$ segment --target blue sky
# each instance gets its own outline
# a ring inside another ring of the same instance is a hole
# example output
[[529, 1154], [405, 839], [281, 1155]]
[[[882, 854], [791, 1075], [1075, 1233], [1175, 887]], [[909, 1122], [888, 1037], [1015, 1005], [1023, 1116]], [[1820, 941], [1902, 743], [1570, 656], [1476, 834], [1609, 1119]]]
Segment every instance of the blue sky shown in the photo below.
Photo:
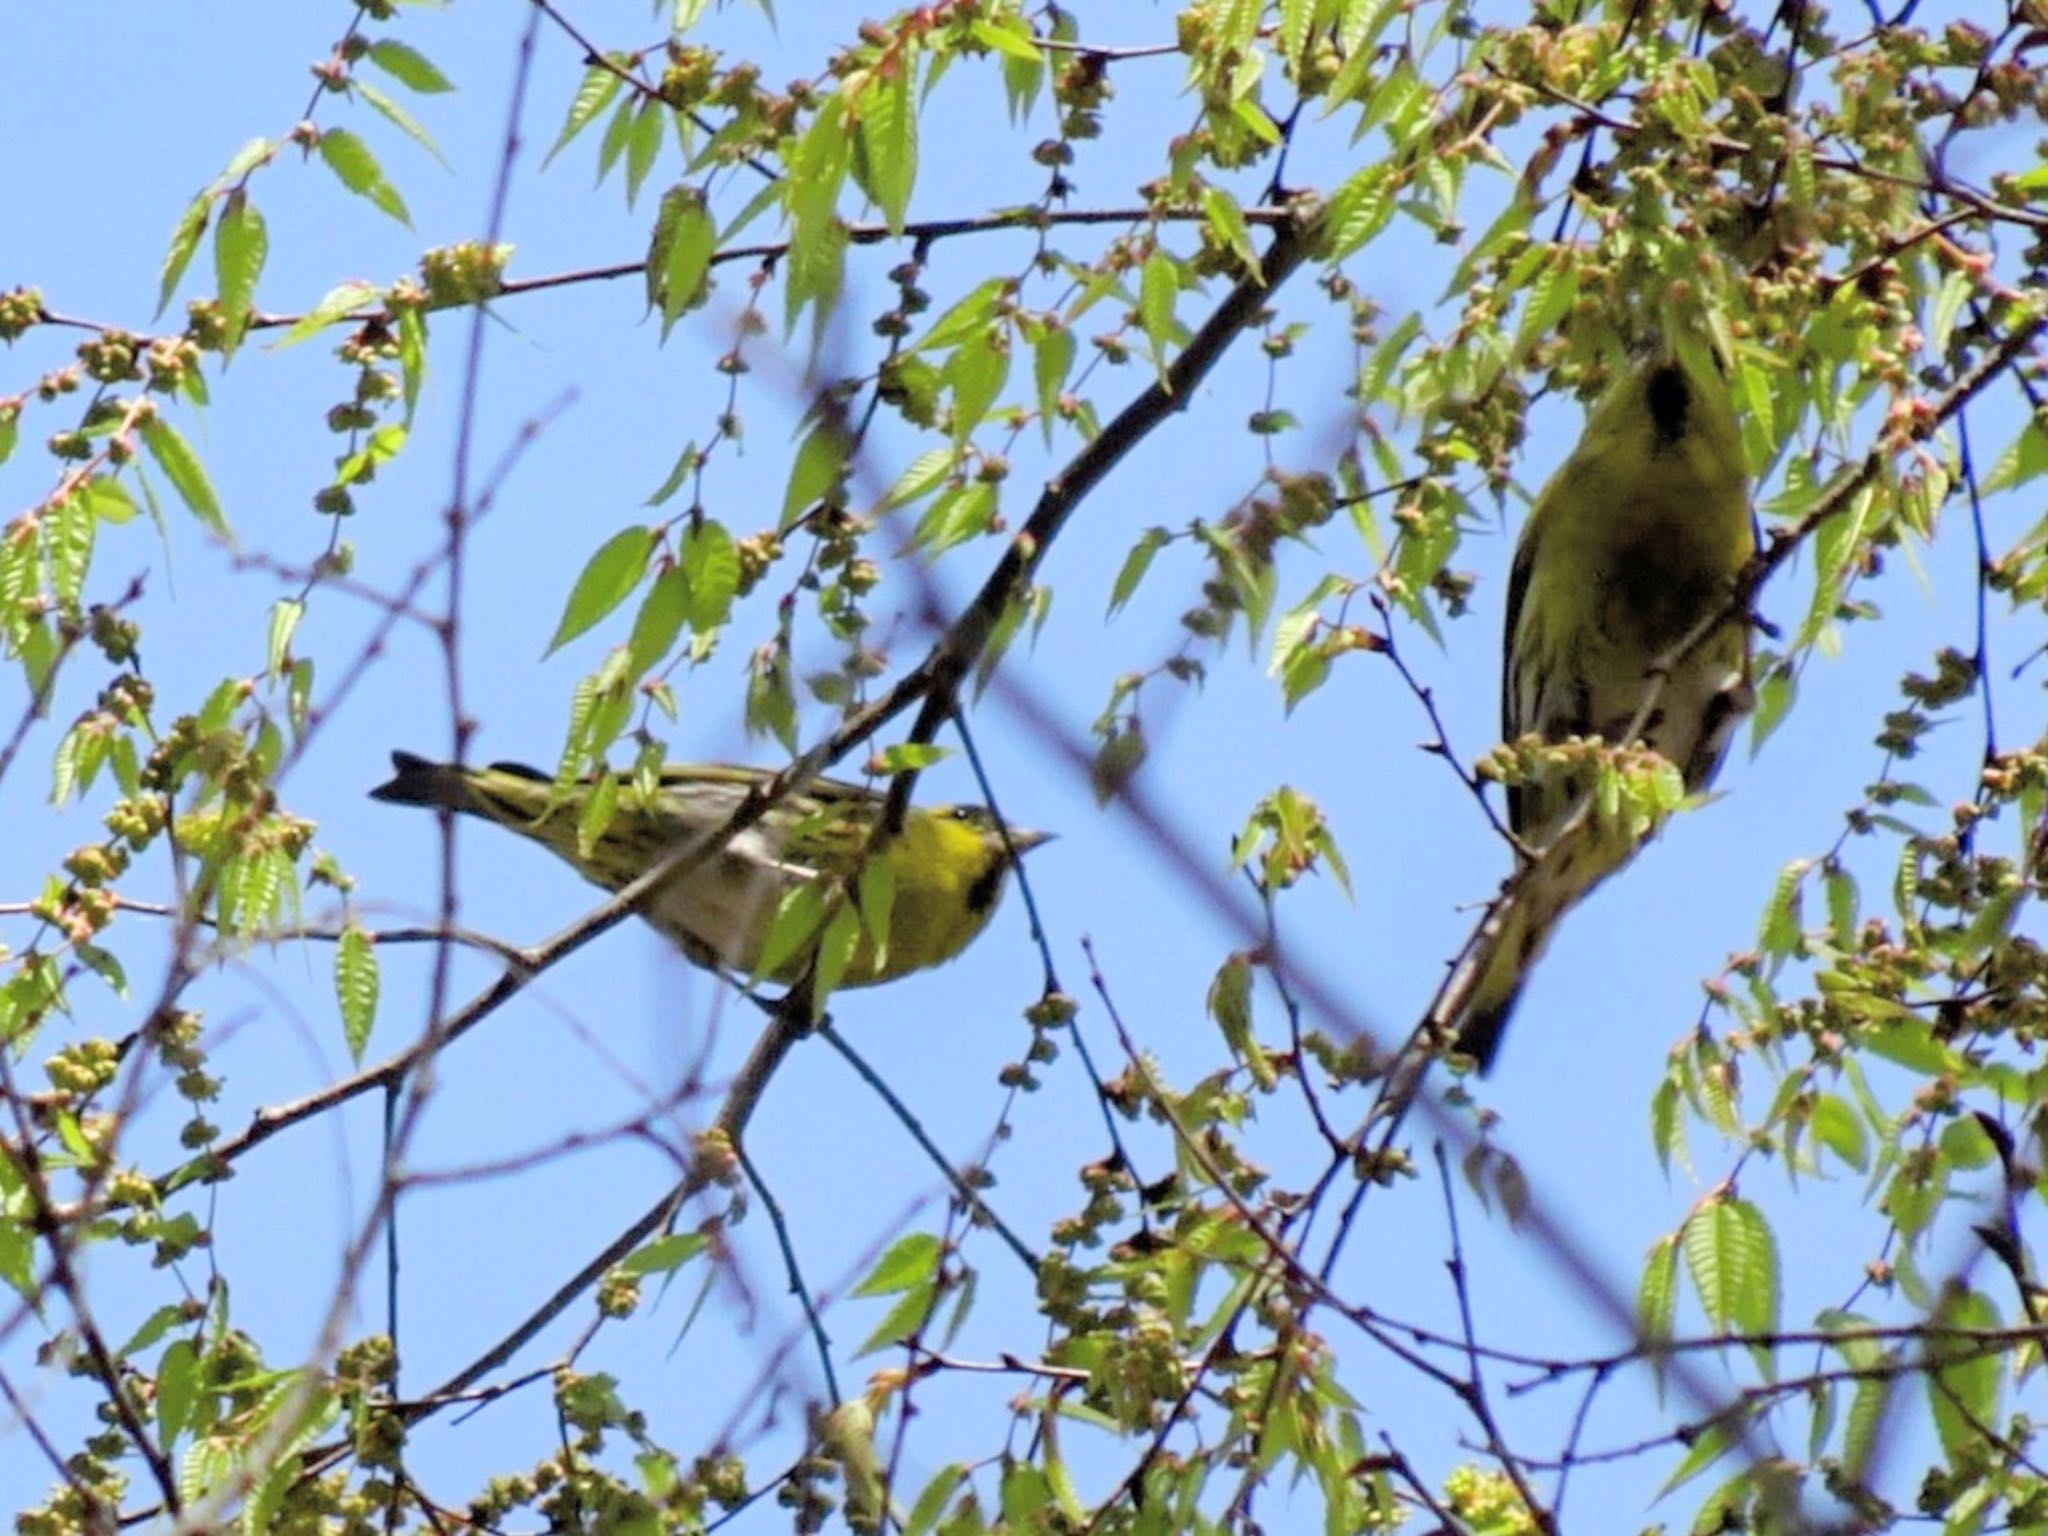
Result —
[[[1871, 743], [1902, 670], [1971, 637], [1971, 549], [1963, 536], [1894, 560], [1866, 592], [1885, 612], [1807, 670], [1799, 707], [1757, 760], [1735, 753], [1715, 804], [1680, 821], [1568, 922], [1530, 987], [1486, 1100], [1535, 1188], [1624, 1297], [1650, 1244], [1721, 1178], [1738, 1151], [1695, 1137], [1696, 1174], [1656, 1169], [1645, 1126], [1666, 1051], [1698, 1016], [1699, 980], [1747, 945], [1781, 864], [1825, 849], [1882, 759]], [[463, 683], [481, 757], [553, 761], [576, 679], [624, 636], [627, 614], [543, 659], [571, 580], [721, 410], [736, 273], [662, 345], [637, 278], [572, 285], [503, 305], [486, 334], [474, 453], [486, 467], [545, 411], [474, 538], [464, 594]], [[1259, 795], [1288, 782], [1322, 805], [1348, 857], [1356, 896], [1311, 879], [1280, 903], [1289, 954], [1385, 1033], [1406, 1030], [1506, 857], [1445, 765], [1417, 749], [1430, 725], [1388, 665], [1359, 654], [1291, 715], [1238, 636], [1196, 690], [1149, 683], [1144, 791], [1224, 880], [1230, 838]], [[287, 132], [346, 8], [220, 3], [201, 24], [179, 8], [130, 8], [84, 43], [68, 11], [15, 16], [0, 67], [0, 136], [14, 146], [0, 286], [34, 282], [55, 311], [147, 330], [162, 252], [183, 206], [250, 137]], [[414, 1157], [420, 1169], [475, 1168], [630, 1118], [710, 1049], [710, 1087], [735, 1067], [755, 1020], [635, 924], [587, 946], [447, 1054]], [[1080, 943], [1089, 939], [1118, 1012], [1172, 1080], [1187, 1084], [1225, 1059], [1202, 1000], [1217, 963], [1241, 945], [1120, 811], [1107, 809], [992, 690], [974, 725], [1006, 813], [1062, 836], [1030, 864], [1055, 961], [1098, 1062], [1122, 1065]], [[1117, 677], [1170, 656], [1203, 572], [1177, 543], [1114, 621], [1101, 619], [1122, 556], [1144, 527], [1224, 514], [1258, 477], [1262, 445], [1242, 428], [1266, 390], [1266, 366], [1247, 344], [1092, 498], [1046, 564], [1054, 617], [1006, 675], [1071, 732], [1083, 732]], [[446, 170], [362, 107], [324, 99], [317, 120], [361, 133], [409, 202], [413, 228], [384, 219], [290, 154], [254, 182], [273, 242], [259, 304], [296, 312], [346, 277], [388, 282], [428, 247], [482, 233], [522, 9], [409, 10], [402, 29], [461, 89], [414, 105], [446, 155]], [[421, 1391], [475, 1354], [659, 1193], [673, 1168], [644, 1143], [620, 1142], [409, 1195], [401, 1212], [406, 1387]], [[749, 1146], [784, 1206], [811, 1286], [841, 1293], [897, 1234], [939, 1228], [944, 1192], [903, 1131], [833, 1055], [808, 1045], [775, 1081]], [[948, 969], [834, 1003], [836, 1021], [955, 1157], [977, 1156], [1004, 1105], [998, 1069], [1021, 1053], [1041, 971], [1014, 895], [973, 954]], [[212, 1208], [236, 1317], [284, 1363], [309, 1347], [338, 1253], [375, 1190], [377, 1109], [366, 1100], [281, 1136], [247, 1160]], [[439, 868], [431, 821], [365, 800], [394, 746], [440, 755], [450, 734], [437, 645], [404, 625], [284, 786], [380, 924], [432, 913]], [[601, 1335], [584, 1364], [617, 1372], [672, 1446], [694, 1448], [739, 1410], [744, 1441], [767, 1405], [745, 1387], [794, 1338], [781, 1379], [799, 1397], [820, 1388], [760, 1212], [735, 1229], [736, 1264], [680, 1344], [694, 1273], [661, 1306]], [[245, 549], [300, 564], [322, 549], [328, 525], [309, 505], [335, 450], [321, 416], [351, 382], [319, 339], [286, 352], [254, 344], [211, 382], [213, 409], [187, 422]], [[219, 677], [261, 672], [267, 609], [287, 588], [171, 516], [168, 558], [144, 522], [102, 534], [92, 586], [106, 593], [147, 569], [144, 658], [167, 714], [195, 706]], [[348, 1071], [322, 948], [285, 944], [227, 965], [197, 987], [229, 1086], [216, 1118], [227, 1128]], [[507, 219], [517, 277], [635, 261], [673, 149], [634, 212], [591, 179], [596, 133], [538, 168], [582, 71], [572, 45], [543, 28]], [[468, 319], [439, 315], [419, 429], [346, 526], [364, 582], [390, 590], [441, 543]], [[1008, 125], [988, 73], [959, 69], [933, 94], [912, 218], [1028, 202], [1042, 180], [1025, 153], [1049, 124]], [[1542, 1245], [1464, 1203], [1475, 1307], [1489, 1342], [1561, 1358], [1616, 1343]], [[1012, 1112], [1013, 1137], [994, 1154], [999, 1209], [1032, 1242], [1081, 1198], [1071, 1170], [1108, 1150], [1071, 1051]], [[1470, 618], [1401, 642], [1468, 759], [1494, 740], [1502, 581], [1519, 507], [1460, 551], [1480, 580]], [[1394, 1318], [1450, 1324], [1442, 1204], [1429, 1177], [1371, 1201], [1338, 1283]], [[1791, 1323], [1845, 1297], [1882, 1230], [1852, 1177], [1787, 1197], [1781, 1170], [1759, 1167], [1742, 1186], [1777, 1216]], [[592, 892], [541, 851], [472, 824], [461, 831], [462, 921], [526, 943], [590, 907]], [[741, 392], [746, 440], [708, 475], [705, 506], [740, 534], [774, 523], [802, 395], [771, 334]], [[61, 813], [46, 806], [48, 753], [98, 680], [79, 672], [0, 788], [9, 901], [96, 829], [105, 791]], [[1109, 133], [1075, 168], [1077, 205], [1132, 206], [1151, 146], [1193, 117], [1172, 59], [1119, 65]], [[773, 623], [764, 601], [742, 609], [718, 659], [682, 684], [675, 756], [775, 762], [740, 729], [736, 668]], [[464, 1426], [423, 1430], [418, 1454], [444, 1494], [546, 1451], [550, 1415], [530, 1391]], [[1337, 1330], [1371, 1423], [1442, 1470], [1458, 1460], [1456, 1405]], [[995, 1447], [1010, 1387], [963, 1375], [931, 1385], [910, 1445], [908, 1492], [949, 1457]], [[1277, 371], [1276, 399], [1305, 424], [1277, 445], [1281, 464], [1306, 468], [1345, 421], [1349, 345], [1319, 336]], [[1396, 316], [1418, 305], [1433, 324], [1452, 258], [1401, 221], [1348, 268]], [[984, 1286], [958, 1354], [1034, 1350], [1026, 1283], [994, 1242], [974, 1239]], [[737, 53], [770, 53], [769, 78], [815, 73], [837, 33], [791, 7], [777, 34], [746, 8], [714, 16], [706, 35]], [[147, 1008], [162, 938], [131, 918], [114, 929], [138, 996], [122, 1004], [80, 985], [80, 1028], [118, 1035]], [[375, 1057], [410, 1041], [422, 1023], [430, 953], [386, 948]], [[329, 685], [375, 624], [375, 609], [323, 591], [298, 632]], [[1957, 709], [1914, 771], [1942, 803], [1968, 795], [1981, 739], [1975, 704]], [[1332, 568], [1363, 578], [1373, 562], [1341, 518], [1282, 561], [1282, 607]], [[1298, 1101], [1263, 1101], [1249, 1145], [1287, 1186], [1315, 1163]], [[935, 246], [928, 283], [940, 298], [1029, 255], [1025, 236]], [[161, 1297], [145, 1262], [103, 1251], [90, 1278], [114, 1335]], [[1639, 1511], [1669, 1462], [1655, 1457], [1580, 1476], [1579, 1507]], [[9, 515], [42, 495], [52, 468], [34, 447], [60, 420], [34, 413], [0, 479]], [[34, 1371], [32, 1325], [0, 1341], [0, 1364], [61, 1431], [77, 1401]], [[842, 345], [857, 353], [899, 250], [856, 253]], [[1543, 404], [1517, 478], [1533, 490], [1572, 442], [1579, 408]], [[0, 357], [0, 395], [28, 388], [77, 338], [40, 330]], [[1650, 1399], [1626, 1385], [1601, 1400], [1587, 1444], [1624, 1444], [1641, 1432]], [[1552, 1388], [1506, 1408], [1534, 1444], [1553, 1445], [1577, 1398]], [[897, 1357], [849, 1360], [883, 1303], [833, 1306], [842, 1385]], [[50, 1478], [7, 1419], [0, 1497], [19, 1507]], [[1325, 124], [1295, 164], [1296, 179], [1330, 186], [1345, 172], [1343, 135]], [[949, 555], [934, 579], [960, 600], [1000, 552], [991, 540]], [[1970, 417], [1980, 464], [2009, 442], [2019, 418], [2003, 396]], [[2036, 680], [2000, 693], [2008, 742], [2040, 733]], [[579, 15], [600, 39], [652, 38], [642, 6]], [[177, 1119], [165, 1100], [135, 1130], [139, 1161], [157, 1167]], [[1811, 579], [1803, 564], [1782, 574], [1765, 611], [1797, 622]], [[1005, 511], [1018, 521], [1048, 463], [1021, 454]], [[1090, 381], [1105, 414], [1145, 382], [1137, 365]], [[1169, 1166], [1171, 1144], [1152, 1125], [1126, 1130], [1152, 1177]], [[926, 799], [976, 795], [958, 758], [925, 778]], [[884, 430], [873, 467], [890, 478], [921, 445]], [[551, 1359], [589, 1314], [575, 1307], [523, 1361]], [[1283, 300], [1289, 314], [1330, 319], [1303, 273]], [[2010, 667], [2039, 636], [2000, 625], [1993, 656]], [[462, 954], [451, 996], [469, 997], [496, 968]], [[2034, 513], [1994, 505], [1993, 544], [2011, 543]], [[1164, 13], [1118, 18], [1134, 43], [1168, 35]], [[924, 638], [905, 616], [889, 654], [907, 666]], [[1884, 860], [1857, 869], [1871, 905], [1889, 886]], [[165, 870], [145, 864], [130, 895], [163, 894]], [[357, 1331], [381, 1327], [382, 1297], [360, 1298]], [[1273, 997], [1260, 996], [1261, 1034], [1282, 1029]], [[773, 1447], [802, 1416], [782, 1401]], [[1181, 299], [1191, 321], [1222, 291]], [[179, 299], [205, 288], [203, 255]]]

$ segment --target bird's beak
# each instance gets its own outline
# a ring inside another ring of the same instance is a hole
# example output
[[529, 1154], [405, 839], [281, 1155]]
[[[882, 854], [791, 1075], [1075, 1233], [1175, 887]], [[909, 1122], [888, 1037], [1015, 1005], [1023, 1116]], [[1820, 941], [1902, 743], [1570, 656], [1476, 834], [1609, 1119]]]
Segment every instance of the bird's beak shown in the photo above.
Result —
[[1055, 840], [1057, 834], [1018, 827], [1007, 827], [1006, 831], [1009, 842], [1016, 855], [1020, 856], [1043, 844]]

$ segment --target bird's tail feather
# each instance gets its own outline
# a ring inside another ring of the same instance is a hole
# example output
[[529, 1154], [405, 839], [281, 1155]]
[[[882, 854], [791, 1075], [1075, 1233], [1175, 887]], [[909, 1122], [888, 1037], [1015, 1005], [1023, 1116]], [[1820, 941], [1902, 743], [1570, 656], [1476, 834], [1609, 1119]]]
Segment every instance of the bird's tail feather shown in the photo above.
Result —
[[1443, 1033], [1453, 1041], [1455, 1050], [1474, 1058], [1482, 1075], [1491, 1069], [1528, 973], [1542, 955], [1559, 920], [1608, 871], [1586, 857], [1587, 849], [1564, 849], [1529, 869], [1519, 884], [1505, 893], [1479, 932], [1442, 996], [1442, 1016], [1448, 1021]]

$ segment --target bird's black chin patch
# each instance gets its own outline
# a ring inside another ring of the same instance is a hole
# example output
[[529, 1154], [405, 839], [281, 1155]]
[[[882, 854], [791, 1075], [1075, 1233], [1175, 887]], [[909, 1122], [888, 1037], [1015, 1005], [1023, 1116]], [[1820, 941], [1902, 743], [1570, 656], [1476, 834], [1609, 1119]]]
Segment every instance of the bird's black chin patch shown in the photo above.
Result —
[[978, 914], [988, 911], [998, 898], [1011, 861], [1005, 856], [990, 860], [988, 867], [970, 886], [966, 895], [968, 910]]
[[1686, 430], [1691, 402], [1691, 389], [1682, 369], [1674, 363], [1664, 365], [1651, 374], [1646, 388], [1646, 403], [1660, 446], [1670, 446], [1681, 439]]

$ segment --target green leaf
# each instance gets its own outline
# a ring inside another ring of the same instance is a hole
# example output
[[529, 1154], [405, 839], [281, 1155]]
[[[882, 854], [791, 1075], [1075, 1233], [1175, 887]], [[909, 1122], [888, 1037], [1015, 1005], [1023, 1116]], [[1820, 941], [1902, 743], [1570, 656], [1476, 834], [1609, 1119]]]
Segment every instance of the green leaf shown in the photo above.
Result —
[[992, 524], [997, 510], [998, 489], [995, 483], [977, 480], [949, 491], [936, 500], [921, 519], [913, 535], [913, 544], [935, 555], [986, 532]]
[[680, 452], [670, 472], [658, 488], [647, 499], [646, 506], [659, 506], [671, 499], [684, 483], [703, 463], [703, 455], [694, 442], [689, 442]]
[[146, 448], [188, 509], [217, 537], [231, 542], [233, 537], [202, 463], [178, 432], [160, 416], [154, 416], [140, 425], [140, 431]]
[[379, 298], [382, 291], [373, 284], [358, 280], [350, 280], [338, 285], [327, 293], [312, 310], [301, 316], [271, 348], [276, 351], [293, 346]]
[[410, 423], [415, 412], [426, 369], [426, 320], [417, 308], [408, 307], [400, 312], [398, 319], [399, 355], [402, 375], [406, 422]]
[[291, 641], [305, 610], [305, 603], [299, 599], [279, 599], [272, 608], [268, 639], [266, 673], [273, 678], [280, 676], [289, 658]]
[[923, 1285], [935, 1278], [943, 1251], [940, 1238], [930, 1233], [910, 1233], [899, 1239], [884, 1253], [867, 1275], [848, 1293], [859, 1298], [904, 1292]]
[[161, 267], [159, 299], [154, 315], [160, 317], [172, 298], [206, 230], [213, 202], [209, 193], [202, 193], [188, 205], [181, 216]]
[[59, 598], [74, 604], [80, 599], [95, 545], [96, 519], [92, 499], [75, 492], [64, 499], [42, 525], [53, 590]]
[[1696, 1476], [1727, 1453], [1735, 1443], [1734, 1436], [1721, 1422], [1712, 1423], [1692, 1441], [1690, 1451], [1658, 1491], [1658, 1497], [1662, 1497]]
[[1988, 496], [1998, 491], [2024, 484], [2048, 471], [2048, 427], [2039, 416], [2029, 422], [2001, 456], [1983, 483], [1981, 494]]
[[912, 1506], [904, 1528], [904, 1536], [929, 1536], [953, 1495], [969, 1478], [969, 1469], [961, 1463], [954, 1463], [940, 1469], [928, 1483]]
[[160, 1447], [167, 1452], [190, 1422], [193, 1408], [199, 1397], [199, 1363], [196, 1349], [189, 1339], [180, 1338], [167, 1345], [159, 1362], [155, 1386], [154, 1403]]
[[1782, 959], [1791, 955], [1799, 945], [1802, 934], [1803, 908], [1802, 895], [1805, 876], [1812, 867], [1813, 861], [1804, 857], [1792, 860], [1780, 872], [1760, 925], [1759, 946], [1765, 955], [1774, 959]]
[[352, 82], [352, 89], [371, 105], [379, 114], [422, 147], [443, 165], [447, 164], [432, 136], [407, 110], [387, 94], [358, 76]]
[[702, 302], [708, 291], [706, 279], [717, 242], [716, 228], [700, 188], [680, 184], [664, 194], [650, 245], [646, 275], [650, 307], [659, 308], [663, 318], [662, 336], [665, 340], [677, 317]]
[[1683, 1249], [1688, 1271], [1709, 1322], [1716, 1328], [1726, 1328], [1735, 1323], [1742, 1292], [1752, 1275], [1747, 1234], [1730, 1201], [1721, 1198], [1701, 1206], [1688, 1217], [1683, 1229]]
[[1760, 1209], [1750, 1202], [1738, 1199], [1726, 1202], [1725, 1208], [1733, 1220], [1744, 1254], [1742, 1284], [1732, 1298], [1734, 1321], [1744, 1333], [1759, 1336], [1774, 1334], [1778, 1329], [1781, 1289], [1778, 1254], [1774, 1237]]
[[941, 373], [953, 393], [954, 414], [951, 426], [954, 444], [961, 447], [986, 417], [1007, 383], [1012, 351], [1010, 337], [998, 322], [971, 333], [957, 348]]
[[583, 797], [577, 816], [577, 851], [580, 858], [589, 860], [604, 837], [615, 815], [621, 791], [619, 776], [607, 770], [607, 765], [600, 761], [589, 793]]
[[680, 566], [673, 565], [658, 574], [650, 584], [635, 621], [629, 644], [632, 672], [637, 678], [656, 667], [667, 657], [683, 627], [688, 607], [688, 579]]
[[711, 1241], [703, 1232], [684, 1232], [669, 1234], [649, 1242], [626, 1257], [619, 1265], [620, 1270], [630, 1275], [669, 1274], [708, 1249]]
[[1644, 1342], [1653, 1344], [1668, 1341], [1673, 1335], [1678, 1283], [1678, 1239], [1668, 1233], [1653, 1243], [1638, 1287], [1636, 1317], [1638, 1333]]
[[408, 436], [407, 428], [401, 423], [387, 423], [373, 429], [355, 452], [344, 458], [338, 467], [334, 482], [336, 486], [350, 485], [365, 477], [367, 472], [393, 459], [401, 451]]
[[640, 189], [656, 160], [665, 137], [668, 121], [668, 109], [658, 100], [648, 99], [638, 110], [628, 133], [625, 149], [626, 167], [626, 188], [628, 207], [632, 206]]
[[372, 44], [366, 54], [367, 60], [419, 94], [436, 94], [452, 91], [456, 88], [427, 57], [407, 44], [385, 37]]
[[1034, 380], [1043, 435], [1047, 444], [1051, 444], [1055, 424], [1060, 418], [1060, 403], [1066, 381], [1072, 369], [1077, 345], [1071, 330], [1062, 324], [1053, 324], [1034, 345]]
[[753, 979], [757, 981], [782, 973], [812, 939], [824, 921], [828, 889], [827, 882], [813, 878], [789, 890], [779, 902], [753, 969]]
[[835, 497], [840, 489], [845, 469], [846, 433], [836, 421], [826, 420], [816, 425], [803, 441], [795, 456], [778, 526], [779, 531], [787, 532], [805, 512], [818, 503]]
[[863, 185], [882, 212], [892, 234], [900, 236], [915, 180], [918, 155], [916, 108], [912, 100], [913, 68], [910, 57], [904, 55], [889, 78], [872, 77], [855, 102], [860, 145], [866, 173]]
[[615, 70], [601, 65], [592, 65], [586, 70], [557, 139], [542, 163], [543, 169], [616, 97], [624, 82]]
[[551, 654], [607, 616], [639, 587], [657, 543], [654, 530], [642, 524], [622, 529], [596, 551], [577, 578], [556, 631], [544, 654]]
[[374, 942], [369, 934], [352, 922], [342, 932], [336, 949], [335, 986], [346, 1040], [354, 1060], [360, 1064], [372, 1031], [379, 997], [380, 977]]
[[796, 752], [796, 704], [790, 676], [788, 648], [786, 638], [781, 643], [758, 647], [750, 660], [745, 712], [746, 727], [749, 733], [769, 733], [791, 753]]
[[1812, 1132], [1820, 1143], [1857, 1172], [1867, 1172], [1869, 1167], [1869, 1148], [1867, 1132], [1862, 1121], [1848, 1103], [1837, 1095], [1822, 1094], [1813, 1101], [1810, 1118]]
[[[1995, 1452], [1997, 1446], [1987, 1438], [2003, 1431], [2001, 1401], [2006, 1356], [2004, 1352], [1963, 1338], [1930, 1335], [1926, 1346], [1929, 1359], [1943, 1364], [1926, 1378], [1930, 1407], [1942, 1447], [1952, 1464], [1977, 1466], [1982, 1455]], [[1988, 1298], [1973, 1290], [1956, 1288], [1945, 1295], [1933, 1320], [1940, 1328], [1994, 1330], [2001, 1327], [2000, 1315]]]
[[877, 857], [865, 860], [859, 874], [855, 903], [861, 928], [866, 934], [872, 950], [874, 964], [879, 967], [885, 964], [890, 941], [895, 900], [895, 867], [887, 857]]
[[812, 971], [812, 1002], [814, 1009], [822, 1009], [826, 1000], [838, 987], [857, 950], [861, 933], [860, 914], [852, 904], [842, 900], [834, 904], [821, 938]]
[[1354, 174], [1332, 197], [1323, 218], [1327, 260], [1338, 261], [1355, 252], [1384, 229], [1391, 218], [1394, 204], [1388, 168], [1373, 164]]
[[887, 511], [919, 499], [942, 482], [959, 460], [959, 452], [951, 447], [935, 447], [922, 454], [907, 467], [877, 506], [877, 512]]
[[218, 298], [226, 328], [225, 352], [232, 353], [238, 345], [248, 325], [255, 290], [267, 260], [268, 248], [267, 229], [260, 211], [249, 201], [246, 189], [238, 187], [228, 195], [215, 228], [214, 248]]
[[1261, 271], [1259, 256], [1252, 242], [1250, 229], [1235, 199], [1220, 188], [1210, 186], [1203, 189], [1202, 202], [1207, 223], [1217, 238], [1243, 262], [1247, 272], [1255, 274]]
[[1146, 258], [1141, 269], [1138, 311], [1142, 328], [1148, 340], [1153, 360], [1163, 375], [1166, 358], [1166, 350], [1173, 333], [1174, 309], [1179, 289], [1179, 267], [1164, 251], [1155, 248]]
[[739, 585], [741, 567], [736, 545], [725, 525], [708, 518], [689, 530], [684, 539], [681, 562], [687, 585], [686, 616], [692, 630], [701, 635], [715, 631], [726, 622]]
[[978, 329], [984, 328], [996, 318], [996, 305], [1013, 287], [1008, 278], [992, 278], [985, 280], [948, 310], [910, 350], [918, 352], [935, 352], [957, 347]]
[[386, 177], [374, 154], [360, 138], [346, 130], [337, 128], [323, 131], [318, 145], [319, 155], [348, 190], [371, 201], [378, 208], [409, 228], [410, 216], [402, 197]]

